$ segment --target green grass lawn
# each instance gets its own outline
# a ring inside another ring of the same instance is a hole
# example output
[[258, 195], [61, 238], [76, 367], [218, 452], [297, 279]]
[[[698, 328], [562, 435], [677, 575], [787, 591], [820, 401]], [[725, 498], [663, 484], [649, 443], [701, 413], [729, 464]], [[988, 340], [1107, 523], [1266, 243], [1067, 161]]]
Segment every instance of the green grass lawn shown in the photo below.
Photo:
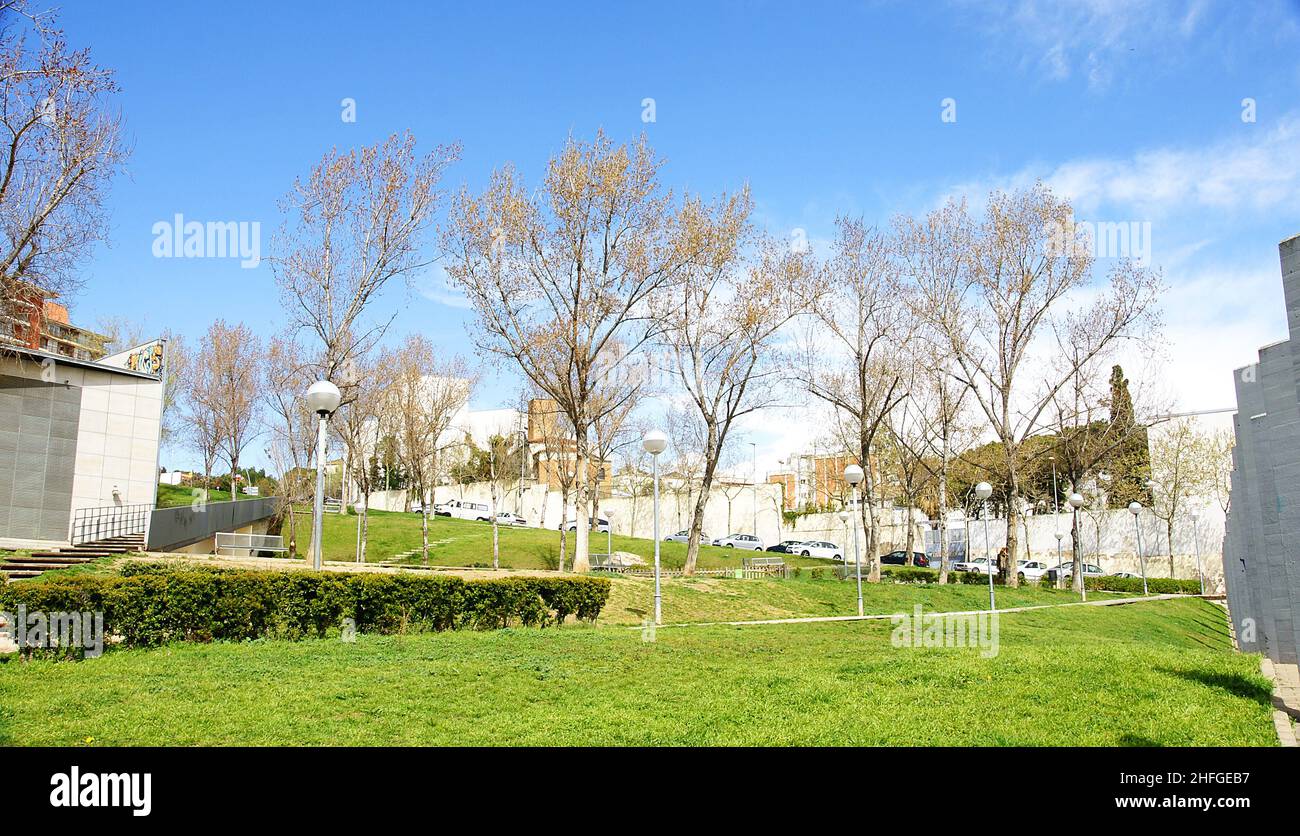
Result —
[[[159, 484], [158, 488], [156, 506], [160, 508], [182, 506], [188, 506], [193, 502], [195, 497], [193, 492], [198, 489], [186, 486]], [[228, 501], [232, 498], [230, 492], [210, 488], [208, 492], [208, 501], [213, 502]]]
[[[857, 615], [855, 583], [832, 578], [812, 579], [806, 571], [800, 577], [787, 579], [740, 579], [709, 577], [674, 577], [663, 580], [662, 595], [663, 619], [665, 623], [754, 620], [801, 617]], [[885, 582], [878, 584], [863, 583], [864, 613], [871, 614], [910, 612], [918, 603], [927, 612], [982, 610], [988, 607], [988, 587], [977, 585], [902, 584]], [[620, 625], [640, 625], [653, 614], [653, 578], [614, 577], [608, 604], [601, 613], [599, 622]], [[1078, 602], [1079, 596], [1071, 591], [1029, 587], [1007, 589], [999, 587], [995, 592], [999, 608]], [[1114, 593], [1089, 592], [1090, 601], [1128, 597]]]
[[[490, 566], [492, 558], [491, 524], [433, 516], [430, 520], [430, 564], [442, 566]], [[553, 569], [558, 567], [561, 533], [537, 528], [501, 526], [499, 530], [500, 562], [504, 568], [525, 569]], [[421, 547], [421, 517], [414, 513], [371, 511], [369, 515], [367, 562], [394, 562], [398, 554]], [[325, 514], [323, 518], [323, 555], [326, 560], [355, 560], [357, 515]], [[740, 567], [742, 558], [754, 553], [702, 545], [699, 562], [700, 568]], [[653, 540], [616, 535], [612, 537], [612, 549], [637, 554], [649, 562], [653, 560]], [[686, 545], [679, 543], [661, 543], [661, 563], [667, 569], [679, 569], [685, 564]], [[296, 519], [299, 553], [309, 553], [311, 537], [311, 514], [297, 514]], [[787, 562], [792, 565], [831, 567], [830, 561], [786, 555]], [[591, 552], [604, 552], [608, 546], [606, 534], [592, 532]], [[573, 553], [576, 532], [568, 534], [567, 566]], [[395, 562], [419, 564], [422, 556], [417, 554]]]
[[849, 745], [1274, 745], [1267, 681], [1258, 672], [1258, 658], [1231, 652], [1223, 610], [1208, 602], [1189, 599], [1110, 607], [1073, 607], [1002, 616], [999, 655], [984, 659], [975, 648], [919, 649], [892, 647], [889, 621], [741, 627], [664, 628], [646, 642], [640, 630], [585, 626], [358, 638], [356, 644], [332, 640], [175, 645], [153, 650], [119, 651], [85, 662], [11, 661], [0, 665], [0, 745], [201, 745], [460, 744]]

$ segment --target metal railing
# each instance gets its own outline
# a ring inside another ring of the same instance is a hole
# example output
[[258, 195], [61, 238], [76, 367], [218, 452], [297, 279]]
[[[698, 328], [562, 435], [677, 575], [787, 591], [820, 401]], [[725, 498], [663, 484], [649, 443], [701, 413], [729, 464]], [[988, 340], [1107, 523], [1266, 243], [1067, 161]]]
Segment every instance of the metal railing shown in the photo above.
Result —
[[231, 532], [217, 532], [215, 536], [215, 552], [219, 555], [223, 554], [223, 549], [230, 551], [244, 551], [257, 552], [261, 551], [282, 552], [288, 552], [281, 535], [271, 535]]
[[154, 504], [120, 505], [75, 509], [71, 526], [70, 542], [74, 545], [122, 536], [146, 534]]

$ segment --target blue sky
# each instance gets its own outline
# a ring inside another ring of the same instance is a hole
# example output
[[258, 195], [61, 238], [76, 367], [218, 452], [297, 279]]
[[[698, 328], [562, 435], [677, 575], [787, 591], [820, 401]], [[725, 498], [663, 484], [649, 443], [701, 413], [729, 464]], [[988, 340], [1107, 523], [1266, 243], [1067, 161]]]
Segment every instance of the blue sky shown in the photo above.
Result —
[[[460, 140], [465, 148], [446, 185], [480, 187], [493, 167], [512, 161], [533, 181], [569, 134], [589, 139], [599, 127], [619, 140], [645, 133], [668, 162], [662, 177], [672, 187], [711, 194], [751, 185], [762, 224], [785, 235], [801, 228], [815, 244], [829, 237], [837, 213], [855, 213], [884, 224], [896, 212], [923, 212], [951, 194], [979, 195], [1041, 177], [1075, 199], [1080, 218], [1152, 222], [1152, 255], [1172, 290], [1165, 307], [1170, 357], [1159, 373], [1186, 409], [1231, 405], [1231, 368], [1252, 361], [1257, 346], [1286, 336], [1275, 245], [1300, 230], [1300, 0], [1253, 3], [1010, 2], [556, 4], [328, 3], [81, 3], [64, 5], [61, 19], [71, 45], [91, 47], [94, 60], [119, 71], [120, 103], [134, 147], [128, 170], [110, 193], [111, 240], [86, 263], [86, 287], [72, 302], [74, 319], [90, 326], [105, 316], [123, 316], [197, 335], [218, 315], [271, 333], [280, 327], [270, 266], [243, 270], [237, 260], [154, 258], [152, 225], [181, 213], [189, 220], [261, 221], [264, 251], [279, 218], [276, 202], [326, 149], [372, 143], [407, 128], [426, 146]], [[450, 350], [468, 351], [468, 316], [431, 271], [413, 292], [394, 286], [380, 305], [397, 315], [390, 338], [421, 330]], [[795, 436], [754, 430], [768, 465], [801, 441]], [[479, 406], [496, 406], [510, 397], [509, 375], [498, 375], [477, 396]], [[356, 123], [339, 118], [344, 97], [356, 100]], [[956, 100], [956, 122], [940, 120], [943, 99]], [[656, 122], [642, 122], [642, 99], [655, 99]], [[1244, 98], [1255, 100], [1256, 121], [1242, 121]]]

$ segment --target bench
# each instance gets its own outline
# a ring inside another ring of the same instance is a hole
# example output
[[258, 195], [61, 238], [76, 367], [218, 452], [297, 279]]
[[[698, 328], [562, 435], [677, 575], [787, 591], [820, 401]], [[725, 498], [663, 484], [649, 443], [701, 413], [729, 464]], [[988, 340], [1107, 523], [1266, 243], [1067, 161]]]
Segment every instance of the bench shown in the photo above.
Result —
[[624, 567], [613, 562], [612, 555], [603, 553], [590, 553], [589, 557], [590, 571], [598, 571], [621, 572]]
[[764, 557], [742, 558], [742, 577], [755, 577], [777, 575], [788, 578], [788, 567], [782, 557]]
[[[252, 553], [265, 552], [288, 553], [288, 547], [284, 544], [282, 536], [276, 535], [229, 533], [218, 531], [215, 535], [215, 553], [219, 555], [223, 554], [223, 549], [227, 549], [230, 556], [253, 556]], [[238, 552], [246, 552], [250, 554], [235, 554]]]

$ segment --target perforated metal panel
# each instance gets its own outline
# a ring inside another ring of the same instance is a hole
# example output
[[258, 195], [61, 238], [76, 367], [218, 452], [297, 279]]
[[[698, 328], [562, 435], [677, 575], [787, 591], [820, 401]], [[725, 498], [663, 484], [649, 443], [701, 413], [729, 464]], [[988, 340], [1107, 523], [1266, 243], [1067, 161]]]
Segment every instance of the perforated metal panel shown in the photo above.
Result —
[[0, 374], [0, 537], [62, 541], [67, 539], [71, 502], [81, 397], [81, 388]]

